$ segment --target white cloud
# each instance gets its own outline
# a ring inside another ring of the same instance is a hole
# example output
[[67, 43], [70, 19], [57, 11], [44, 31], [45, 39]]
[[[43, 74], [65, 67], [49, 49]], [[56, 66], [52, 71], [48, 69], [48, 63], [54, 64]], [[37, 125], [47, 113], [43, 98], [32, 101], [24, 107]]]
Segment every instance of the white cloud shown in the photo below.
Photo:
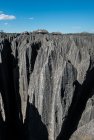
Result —
[[0, 14], [0, 20], [13, 20], [17, 18], [13, 15]]
[[27, 19], [33, 20], [34, 18], [35, 17], [31, 17]]

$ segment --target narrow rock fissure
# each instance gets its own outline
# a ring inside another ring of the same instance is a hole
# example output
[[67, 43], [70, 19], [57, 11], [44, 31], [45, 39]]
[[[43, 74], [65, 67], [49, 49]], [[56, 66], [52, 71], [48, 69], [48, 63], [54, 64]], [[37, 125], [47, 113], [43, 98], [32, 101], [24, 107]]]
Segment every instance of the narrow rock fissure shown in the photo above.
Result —
[[[11, 45], [7, 39], [2, 42], [3, 46], [2, 52], [1, 55], [2, 59], [2, 63], [0, 63], [0, 91], [2, 98], [4, 106], [5, 116], [5, 120], [4, 122], [2, 118], [2, 128], [1, 139], [4, 140], [8, 139], [11, 140], [15, 139], [15, 140], [19, 139], [18, 140], [22, 138], [23, 136], [21, 131], [23, 131], [23, 126], [21, 116], [21, 105], [19, 93], [19, 88], [17, 88], [17, 87], [19, 83], [19, 76], [16, 77], [17, 74], [18, 76], [18, 72], [17, 61], [12, 54], [11, 47]], [[15, 86], [16, 83], [16, 88]]]
[[34, 43], [32, 44], [32, 48], [31, 61], [31, 73], [33, 71], [34, 67], [34, 66], [38, 52], [38, 50], [39, 50], [41, 46], [41, 42], [37, 42], [39, 43]]
[[72, 84], [76, 87], [75, 88], [74, 94], [71, 105], [68, 112], [68, 115], [67, 115], [65, 120], [62, 125], [61, 131], [58, 137], [57, 136], [57, 140], [69, 140], [71, 136], [77, 129], [77, 127], [81, 118], [83, 111], [85, 110], [86, 104], [89, 98], [91, 98], [93, 96], [92, 91], [94, 87], [94, 67], [92, 70], [88, 70], [87, 74], [86, 79], [83, 83], [82, 86], [77, 80]]
[[[31, 53], [29, 57], [29, 49], [26, 53], [26, 61], [27, 73], [27, 77], [28, 83], [29, 85], [30, 75], [32, 72], [33, 72], [35, 63], [38, 53], [39, 50], [41, 46], [41, 42], [37, 42], [39, 43], [33, 43], [31, 47]], [[31, 61], [30, 59], [31, 56]]]

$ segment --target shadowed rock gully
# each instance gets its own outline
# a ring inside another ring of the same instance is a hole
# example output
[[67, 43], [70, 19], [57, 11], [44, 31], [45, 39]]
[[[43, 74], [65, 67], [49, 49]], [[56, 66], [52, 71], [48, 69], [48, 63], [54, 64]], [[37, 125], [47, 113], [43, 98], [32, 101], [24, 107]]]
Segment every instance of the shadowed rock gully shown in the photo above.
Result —
[[[0, 65], [0, 91], [2, 98], [4, 106], [5, 116], [5, 120], [4, 122], [1, 113], [0, 116], [0, 140], [7, 140], [5, 139], [14, 140], [29, 140], [28, 133], [30, 130], [31, 132], [31, 137], [35, 140], [48, 140], [48, 135], [47, 130], [44, 124], [42, 123], [41, 118], [37, 110], [33, 105], [28, 102], [27, 105], [27, 111], [25, 123], [23, 124], [22, 118], [21, 107], [21, 101], [19, 91], [19, 75], [18, 60], [16, 60], [12, 54], [11, 47], [11, 45], [7, 39], [2, 42], [3, 46], [2, 52], [1, 55], [2, 59], [2, 63]], [[31, 123], [31, 128], [30, 126], [28, 131], [27, 127], [28, 128], [28, 123]], [[37, 52], [35, 50], [35, 58]], [[32, 67], [33, 69], [33, 66]]]
[[94, 67], [92, 70], [88, 70], [85, 81], [84, 81], [82, 85], [77, 81], [76, 80], [73, 84], [75, 87], [74, 95], [72, 101], [72, 102], [69, 109], [68, 114], [66, 117], [66, 118], [62, 126], [61, 132], [60, 133], [58, 137], [57, 136], [57, 140], [69, 140], [71, 135], [73, 134], [73, 132], [77, 130], [77, 127], [81, 118], [83, 111], [85, 110], [86, 104], [89, 98], [91, 98], [93, 95], [92, 91], [94, 88]]

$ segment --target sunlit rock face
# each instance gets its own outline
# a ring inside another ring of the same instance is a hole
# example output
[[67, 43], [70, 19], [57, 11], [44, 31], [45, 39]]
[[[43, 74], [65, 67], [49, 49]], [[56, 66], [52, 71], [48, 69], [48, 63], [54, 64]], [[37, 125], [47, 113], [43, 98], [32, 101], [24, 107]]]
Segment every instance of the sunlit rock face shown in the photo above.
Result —
[[49, 33], [46, 31], [40, 30], [42, 31], [38, 31], [30, 33], [26, 32], [21, 34], [9, 34], [1, 33], [0, 36], [0, 140], [6, 140], [6, 137], [11, 140], [15, 139], [34, 140], [84, 140], [93, 140], [94, 136], [93, 124], [94, 118], [94, 79], [94, 35], [86, 33], [87, 34], [67, 34], [67, 35], [59, 33]]

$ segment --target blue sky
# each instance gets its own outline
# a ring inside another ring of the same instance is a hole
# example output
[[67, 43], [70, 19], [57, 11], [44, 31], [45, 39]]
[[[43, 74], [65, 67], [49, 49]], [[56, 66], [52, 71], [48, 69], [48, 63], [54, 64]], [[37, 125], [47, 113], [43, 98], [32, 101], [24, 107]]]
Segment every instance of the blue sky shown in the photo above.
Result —
[[39, 29], [46, 29], [50, 32], [57, 31], [65, 33], [74, 32], [94, 32], [94, 0], [0, 0], [0, 30], [4, 30], [6, 32], [16, 32], [31, 31]]

